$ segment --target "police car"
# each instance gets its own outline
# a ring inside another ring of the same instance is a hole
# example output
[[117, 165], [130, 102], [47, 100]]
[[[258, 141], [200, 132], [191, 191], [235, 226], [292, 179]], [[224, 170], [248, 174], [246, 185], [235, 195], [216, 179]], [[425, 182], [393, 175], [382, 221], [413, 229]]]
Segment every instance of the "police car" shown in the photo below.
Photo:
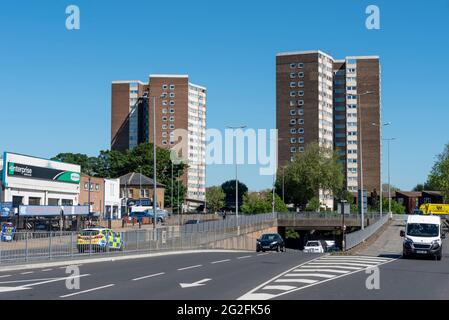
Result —
[[77, 237], [77, 248], [79, 253], [83, 253], [85, 251], [96, 251], [119, 250], [123, 250], [124, 245], [123, 241], [119, 232], [115, 232], [111, 229], [98, 227], [83, 229], [81, 233]]

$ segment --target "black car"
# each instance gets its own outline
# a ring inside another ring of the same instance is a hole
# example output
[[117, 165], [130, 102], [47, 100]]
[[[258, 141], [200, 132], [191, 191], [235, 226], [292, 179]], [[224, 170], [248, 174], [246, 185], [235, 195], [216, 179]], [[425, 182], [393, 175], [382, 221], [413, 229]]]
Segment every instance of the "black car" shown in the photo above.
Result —
[[256, 251], [258, 252], [263, 251], [261, 252], [270, 251], [275, 251], [280, 252], [278, 251], [284, 252], [285, 250], [285, 245], [284, 241], [280, 235], [276, 233], [277, 234], [263, 234], [258, 240], [257, 238], [256, 247]]

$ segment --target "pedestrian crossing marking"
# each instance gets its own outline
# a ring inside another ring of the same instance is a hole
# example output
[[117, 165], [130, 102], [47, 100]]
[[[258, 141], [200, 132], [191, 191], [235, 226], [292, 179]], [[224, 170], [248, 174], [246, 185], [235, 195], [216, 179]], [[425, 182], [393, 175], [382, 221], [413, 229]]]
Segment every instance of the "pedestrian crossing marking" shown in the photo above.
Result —
[[397, 259], [363, 256], [322, 256], [299, 265], [288, 270], [260, 285], [237, 299], [239, 300], [268, 300], [303, 289], [340, 278], [390, 262]]

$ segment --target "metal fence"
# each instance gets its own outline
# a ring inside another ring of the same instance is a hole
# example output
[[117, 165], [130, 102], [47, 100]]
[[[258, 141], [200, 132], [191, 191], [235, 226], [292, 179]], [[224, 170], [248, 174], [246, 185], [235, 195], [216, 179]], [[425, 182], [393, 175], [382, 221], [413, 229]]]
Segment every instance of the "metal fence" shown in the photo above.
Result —
[[[121, 255], [142, 252], [174, 251], [196, 249], [255, 249], [255, 237], [250, 234], [264, 229], [276, 226], [275, 220], [262, 216], [256, 218], [251, 216], [244, 218], [239, 216], [239, 226], [232, 218], [221, 221], [203, 223], [195, 225], [161, 227], [156, 229], [143, 229], [119, 232], [122, 246], [112, 245], [114, 239], [102, 239], [111, 245], [99, 244], [99, 239], [94, 239], [96, 234], [88, 235], [84, 233], [72, 232], [16, 232], [12, 241], [8, 242], [0, 242], [0, 265], [47, 260], [68, 259], [95, 256]], [[83, 237], [89, 239], [83, 241]]]
[[383, 216], [374, 223], [364, 228], [364, 230], [361, 230], [351, 233], [345, 235], [345, 250], [348, 250], [360, 244], [370, 237], [379, 230], [379, 228], [383, 226], [383, 225], [389, 221], [390, 215], [388, 214], [384, 214]]

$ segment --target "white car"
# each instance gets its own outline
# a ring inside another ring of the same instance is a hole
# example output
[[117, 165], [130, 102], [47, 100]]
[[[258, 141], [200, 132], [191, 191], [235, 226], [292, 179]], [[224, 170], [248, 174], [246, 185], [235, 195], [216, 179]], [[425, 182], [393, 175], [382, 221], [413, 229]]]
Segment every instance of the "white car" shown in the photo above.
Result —
[[325, 251], [325, 250], [321, 242], [317, 240], [313, 241], [308, 241], [305, 246], [303, 252], [308, 253], [324, 253]]

